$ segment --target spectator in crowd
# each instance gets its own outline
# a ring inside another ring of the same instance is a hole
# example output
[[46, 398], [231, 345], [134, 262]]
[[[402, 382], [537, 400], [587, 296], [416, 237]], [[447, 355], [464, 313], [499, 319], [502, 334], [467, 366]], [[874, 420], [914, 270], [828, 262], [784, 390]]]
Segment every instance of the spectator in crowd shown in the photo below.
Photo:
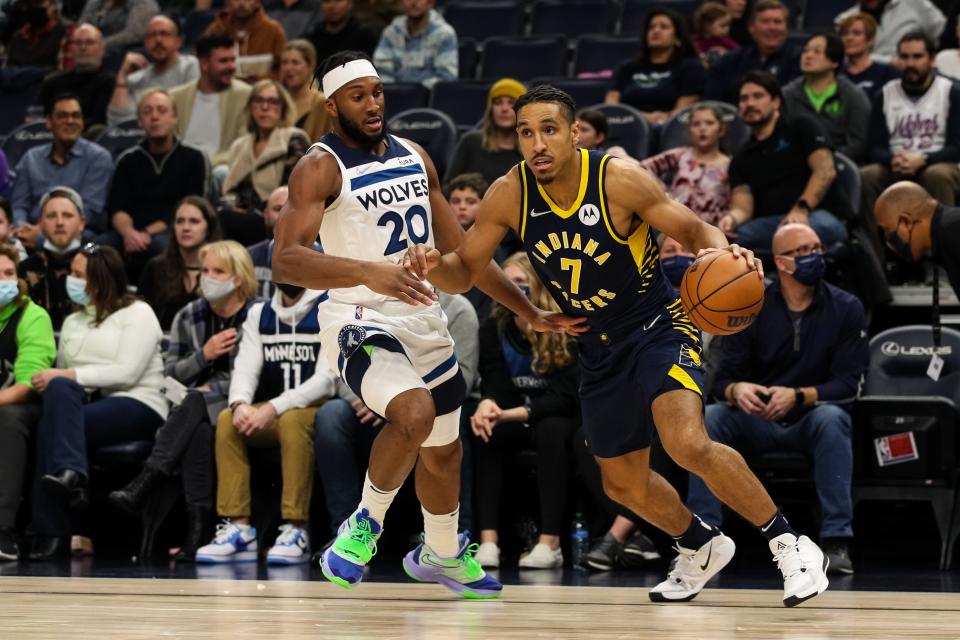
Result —
[[697, 257], [672, 237], [660, 233], [659, 242], [659, 249], [661, 265], [665, 276], [675, 290], [679, 290], [682, 279], [686, 271]]
[[363, 22], [354, 14], [354, 0], [322, 0], [321, 7], [322, 21], [318, 23], [308, 37], [316, 49], [316, 59], [321, 62], [334, 53], [347, 50], [361, 51], [372, 58], [379, 40], [378, 31]]
[[27, 22], [14, 32], [7, 46], [7, 66], [37, 66], [63, 70], [72, 67], [71, 40], [75, 26], [62, 18], [57, 0], [30, 0], [26, 15]]
[[58, 72], [46, 78], [41, 86], [39, 101], [45, 111], [52, 109], [53, 103], [60, 95], [72, 94], [78, 97], [81, 106], [84, 124], [88, 132], [96, 125], [104, 125], [106, 121], [107, 111], [116, 77], [102, 66], [105, 51], [103, 37], [97, 28], [89, 24], [81, 24], [74, 31], [72, 37], [72, 54], [74, 62], [72, 69]]
[[221, 232], [219, 219], [212, 205], [203, 197], [191, 195], [185, 197], [178, 203], [173, 218], [173, 231], [162, 254], [149, 260], [143, 270], [138, 287], [138, 293], [153, 309], [164, 332], [169, 331], [174, 317], [179, 310], [200, 296], [200, 250], [207, 244], [221, 240]]
[[783, 86], [784, 110], [792, 116], [805, 114], [819, 121], [827, 133], [833, 150], [843, 154], [859, 164], [866, 160], [867, 138], [871, 104], [865, 93], [846, 77], [837, 75], [843, 61], [843, 44], [838, 36], [824, 33], [814, 35], [805, 43], [801, 59], [802, 76]]
[[[540, 507], [540, 537], [533, 549], [520, 558], [520, 568], [557, 568], [564, 564], [560, 546], [571, 459], [571, 438], [579, 426], [578, 376], [574, 343], [564, 334], [534, 333], [527, 323], [496, 303], [493, 316], [481, 328], [479, 369], [482, 399], [471, 420], [477, 484], [483, 489], [477, 492], [477, 521], [481, 544], [475, 557], [483, 566], [498, 567], [500, 560], [498, 541], [498, 516], [503, 483], [503, 456], [511, 450], [534, 447], [537, 452], [537, 479]], [[557, 311], [558, 307], [535, 274], [526, 254], [517, 253], [503, 263], [504, 273], [527, 294], [536, 306]]]
[[6, 198], [10, 195], [11, 183], [9, 171], [9, 165], [6, 156], [0, 148], [0, 198]]
[[668, 176], [673, 176], [668, 191], [675, 199], [689, 208], [705, 220], [714, 225], [730, 211], [730, 188], [728, 174], [730, 158], [719, 148], [726, 130], [721, 110], [709, 104], [700, 104], [691, 111], [688, 131], [690, 146], [672, 149], [642, 161], [641, 165], [662, 180]]
[[234, 78], [236, 67], [236, 55], [234, 41], [228, 34], [215, 33], [202, 36], [196, 43], [196, 52], [200, 69], [200, 76], [196, 83], [188, 83], [170, 91], [178, 115], [176, 132], [183, 142], [204, 151], [213, 167], [227, 164], [230, 158], [229, 149], [234, 140], [245, 133], [247, 114], [245, 108], [250, 90], [250, 86]]
[[112, 125], [136, 116], [136, 106], [147, 89], [158, 88], [169, 90], [179, 85], [194, 82], [199, 76], [198, 60], [192, 55], [179, 53], [182, 43], [178, 23], [167, 16], [159, 15], [152, 18], [148, 24], [144, 44], [148, 57], [138, 52], [128, 52], [118, 72], [116, 83], [108, 110], [108, 123]]
[[147, 32], [150, 19], [158, 14], [160, 10], [156, 0], [87, 0], [79, 17], [80, 23], [88, 23], [97, 27], [103, 33], [105, 48], [112, 50], [122, 51], [141, 45]]
[[80, 248], [85, 219], [83, 201], [79, 193], [66, 186], [54, 187], [41, 198], [41, 212], [40, 225], [44, 238], [43, 245], [18, 265], [18, 276], [26, 281], [29, 296], [49, 313], [54, 329], [59, 331], [64, 320], [75, 309], [66, 289], [66, 281], [74, 256]]
[[692, 41], [703, 61], [708, 64], [728, 52], [740, 47], [739, 43], [730, 36], [731, 18], [731, 11], [726, 5], [716, 2], [706, 2], [694, 12]]
[[579, 133], [578, 140], [580, 148], [603, 151], [608, 154], [623, 159], [635, 160], [619, 145], [610, 146], [606, 145], [608, 132], [608, 120], [606, 115], [602, 110], [589, 108], [580, 110], [577, 115], [578, 129]]
[[469, 132], [460, 139], [446, 172], [445, 181], [461, 174], [472, 172], [480, 173], [490, 185], [522, 160], [518, 147], [518, 140], [516, 130], [516, 115], [512, 107], [517, 99], [526, 92], [526, 87], [518, 81], [510, 78], [503, 78], [494, 83], [488, 92], [487, 107], [479, 130]]
[[[314, 433], [316, 468], [322, 483], [331, 527], [331, 538], [335, 537], [340, 523], [351, 514], [360, 499], [364, 478], [365, 467], [372, 445], [384, 422], [382, 417], [375, 414], [362, 403], [342, 380], [338, 379], [336, 397], [323, 404], [316, 413]], [[478, 382], [478, 322], [469, 302], [459, 295], [450, 295], [439, 292], [439, 304], [448, 318], [448, 327], [454, 343], [455, 354], [469, 394]], [[460, 530], [471, 528], [472, 472], [469, 442], [464, 442], [461, 467]], [[365, 462], [362, 466], [357, 463], [361, 460]]]
[[296, 108], [290, 95], [279, 82], [265, 78], [254, 85], [247, 103], [248, 118], [247, 129], [248, 133], [234, 141], [229, 152], [230, 161], [228, 174], [223, 185], [223, 195], [234, 209], [262, 211], [266, 201], [273, 190], [286, 183], [293, 168], [311, 144], [305, 131], [293, 126], [296, 115]]
[[788, 8], [778, 0], [758, 0], [750, 14], [749, 29], [752, 41], [741, 48], [725, 55], [712, 66], [708, 75], [704, 95], [707, 99], [728, 102], [736, 104], [738, 100], [738, 89], [747, 71], [762, 70], [771, 73], [781, 87], [800, 75], [800, 50], [787, 42], [788, 26]]
[[400, 0], [401, 12], [382, 33], [374, 54], [374, 63], [383, 82], [418, 82], [430, 89], [438, 81], [452, 81], [458, 78], [458, 45], [456, 31], [433, 9], [435, 0]]
[[935, 51], [933, 42], [924, 33], [912, 32], [903, 36], [899, 45], [899, 59], [903, 79], [887, 83], [874, 99], [869, 130], [869, 160], [873, 163], [862, 168], [864, 207], [862, 213], [869, 229], [876, 229], [872, 214], [877, 197], [887, 187], [897, 180], [913, 180], [922, 185], [939, 202], [951, 207], [956, 203], [955, 193], [960, 187], [960, 87], [934, 72]]
[[229, 386], [229, 407], [220, 413], [216, 428], [217, 512], [226, 521], [219, 526], [213, 541], [197, 550], [196, 562], [236, 562], [257, 559], [257, 530], [250, 524], [251, 502], [249, 447], [279, 447], [282, 473], [281, 524], [280, 534], [267, 554], [267, 564], [298, 564], [310, 561], [311, 551], [307, 528], [314, 478], [314, 420], [318, 405], [334, 395], [337, 378], [320, 357], [318, 306], [328, 298], [326, 293], [280, 283], [272, 300], [252, 305], [243, 326], [243, 334]]
[[207, 33], [226, 33], [237, 43], [241, 66], [243, 70], [243, 58], [250, 56], [273, 55], [273, 62], [263, 73], [256, 64], [252, 72], [245, 70], [240, 75], [261, 78], [267, 76], [278, 78], [281, 57], [286, 41], [286, 35], [281, 25], [275, 20], [266, 15], [260, 0], [225, 0], [224, 7], [207, 29]]
[[231, 375], [244, 321], [256, 295], [257, 286], [249, 256], [241, 245], [230, 240], [206, 244], [200, 251], [202, 297], [187, 305], [175, 316], [170, 333], [170, 344], [164, 356], [165, 385], [170, 395], [172, 390], [179, 402], [156, 435], [155, 445], [140, 474], [125, 487], [108, 495], [112, 504], [133, 515], [139, 516], [148, 498], [158, 485], [179, 470], [187, 508], [187, 535], [175, 558], [192, 561], [198, 547], [211, 535], [214, 499], [214, 426], [220, 412], [226, 407]]
[[750, 13], [749, 0], [705, 0], [704, 4], [712, 2], [723, 4], [729, 10], [731, 18], [730, 37], [742, 47], [752, 44], [753, 42], [749, 29], [749, 23]]
[[461, 227], [465, 230], [469, 229], [474, 223], [480, 207], [480, 203], [488, 188], [488, 184], [481, 174], [475, 172], [456, 175], [447, 185], [448, 201]]
[[289, 93], [296, 107], [294, 126], [305, 131], [310, 141], [315, 141], [330, 131], [332, 127], [330, 116], [326, 109], [326, 98], [322, 92], [313, 87], [313, 73], [317, 63], [317, 57], [314, 47], [308, 40], [299, 39], [287, 42], [282, 56], [280, 77], [283, 85]]
[[175, 134], [177, 123], [176, 105], [168, 92], [161, 89], [150, 89], [142, 96], [138, 108], [140, 126], [145, 132], [145, 139], [125, 152], [118, 158], [107, 206], [114, 232], [110, 242], [122, 247], [125, 255], [139, 263], [137, 274], [147, 259], [162, 252], [167, 241], [169, 225], [178, 202], [188, 195], [202, 196], [206, 193], [209, 182], [209, 171], [206, 159], [200, 150], [180, 143]]
[[33, 492], [33, 519], [29, 529], [36, 537], [29, 557], [33, 560], [47, 560], [59, 556], [72, 529], [71, 510], [87, 507], [88, 452], [104, 446], [140, 440], [150, 440], [169, 412], [161, 391], [163, 372], [160, 350], [162, 332], [151, 308], [128, 293], [122, 258], [113, 248], [89, 244], [74, 256], [67, 282], [68, 295], [82, 309], [68, 316], [60, 333], [60, 347], [56, 367], [40, 371], [31, 378], [32, 387], [43, 396], [43, 411], [37, 430], [37, 478]]
[[10, 244], [0, 244], [0, 561], [17, 561], [19, 554], [15, 526], [28, 459], [28, 445], [41, 415], [41, 406], [31, 384], [32, 376], [51, 367], [56, 359], [56, 347], [50, 318], [46, 311], [30, 299], [23, 284], [18, 281], [17, 272], [18, 253]]
[[739, 106], [741, 116], [752, 132], [751, 138], [732, 158], [729, 169], [731, 193], [731, 211], [719, 220], [717, 227], [727, 233], [735, 232], [738, 243], [749, 248], [769, 250], [774, 233], [779, 225], [792, 222], [810, 225], [828, 247], [847, 238], [846, 226], [837, 217], [848, 206], [828, 191], [837, 173], [826, 132], [819, 122], [805, 115], [787, 117], [781, 113], [782, 98], [780, 87], [773, 75], [755, 70], [747, 75], [741, 86]]
[[622, 103], [637, 108], [652, 125], [662, 124], [676, 111], [698, 100], [704, 89], [706, 71], [689, 37], [685, 20], [673, 11], [666, 9], [655, 9], [647, 15], [644, 31], [645, 36], [638, 56], [621, 64], [615, 69], [609, 90], [606, 96], [606, 103]]
[[263, 210], [264, 223], [267, 231], [267, 238], [247, 248], [253, 262], [255, 275], [260, 289], [260, 297], [266, 300], [272, 299], [275, 288], [272, 278], [272, 259], [274, 243], [273, 232], [283, 207], [286, 203], [288, 196], [288, 188], [285, 184], [278, 187], [271, 193]]
[[834, 21], [839, 28], [849, 16], [859, 13], [867, 13], [875, 19], [877, 26], [874, 49], [872, 55], [875, 61], [890, 62], [898, 55], [899, 48], [898, 44], [905, 34], [920, 31], [931, 41], [935, 43], [943, 31], [946, 23], [946, 18], [937, 6], [930, 0], [863, 0], [838, 15]]
[[[847, 545], [853, 535], [851, 485], [853, 464], [851, 416], [836, 403], [856, 397], [869, 359], [865, 313], [862, 304], [854, 295], [821, 281], [824, 270], [821, 240], [809, 226], [789, 223], [778, 230], [772, 244], [778, 279], [766, 288], [764, 305], [754, 323], [743, 332], [724, 338], [713, 393], [718, 403], [706, 407], [706, 424], [711, 440], [731, 446], [746, 455], [788, 451], [804, 453], [813, 459], [815, 483], [822, 511], [821, 538], [824, 551], [830, 561], [829, 573], [853, 573]], [[721, 526], [721, 505], [700, 478], [690, 475], [687, 503], [708, 525]]]
[[19, 256], [18, 263], [27, 257], [27, 253], [21, 242], [14, 236], [14, 230], [12, 212], [12, 206], [8, 200], [0, 195], [0, 243], [11, 244]]
[[53, 135], [53, 141], [29, 149], [18, 162], [12, 191], [13, 219], [17, 236], [27, 248], [36, 248], [40, 230], [38, 222], [41, 212], [40, 202], [43, 196], [56, 186], [68, 186], [80, 194], [85, 207], [86, 218], [92, 231], [104, 231], [106, 227], [104, 207], [114, 169], [112, 157], [106, 149], [81, 137], [84, 120], [80, 99], [75, 95], [65, 94], [59, 96], [45, 107], [46, 125]]
[[874, 61], [871, 54], [875, 44], [877, 28], [876, 20], [868, 13], [861, 12], [849, 15], [840, 24], [839, 30], [847, 62], [841, 70], [841, 75], [845, 76], [865, 92], [871, 101], [886, 83], [900, 77], [900, 71], [891, 64]]

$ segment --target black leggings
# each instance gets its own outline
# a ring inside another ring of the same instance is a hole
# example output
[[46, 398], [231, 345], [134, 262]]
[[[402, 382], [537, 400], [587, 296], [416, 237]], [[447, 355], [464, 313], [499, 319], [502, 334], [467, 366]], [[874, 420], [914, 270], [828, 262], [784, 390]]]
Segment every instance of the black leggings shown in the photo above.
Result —
[[206, 404], [202, 393], [194, 390], [189, 392], [182, 403], [171, 410], [163, 426], [157, 431], [154, 447], [145, 465], [170, 476], [178, 469], [181, 473], [186, 503], [190, 506], [213, 509], [215, 478], [214, 445], [214, 429], [210, 423]]
[[563, 527], [563, 516], [570, 471], [572, 436], [579, 426], [579, 420], [560, 416], [545, 417], [528, 428], [519, 423], [502, 423], [497, 425], [489, 442], [485, 443], [477, 437], [472, 440], [476, 483], [474, 487], [477, 530], [497, 530], [503, 479], [503, 458], [510, 452], [533, 447], [536, 451], [537, 480], [539, 491], [541, 533], [545, 535], [560, 535]]

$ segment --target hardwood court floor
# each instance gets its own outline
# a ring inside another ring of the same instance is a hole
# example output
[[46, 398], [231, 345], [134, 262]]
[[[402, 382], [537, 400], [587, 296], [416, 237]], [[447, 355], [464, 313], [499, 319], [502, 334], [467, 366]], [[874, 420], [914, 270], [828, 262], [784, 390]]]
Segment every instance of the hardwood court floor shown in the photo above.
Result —
[[645, 638], [660, 640], [786, 639], [790, 640], [960, 638], [960, 598], [958, 594], [830, 591], [798, 608], [782, 608], [778, 590], [711, 589], [689, 604], [657, 605], [647, 600], [646, 589], [561, 586], [508, 586], [502, 600], [473, 602], [456, 599], [437, 585], [370, 583], [351, 593], [321, 582], [21, 577], [0, 577], [0, 639], [23, 640], [55, 638], [111, 640], [134, 640], [152, 638], [292, 639], [296, 638], [457, 640]]

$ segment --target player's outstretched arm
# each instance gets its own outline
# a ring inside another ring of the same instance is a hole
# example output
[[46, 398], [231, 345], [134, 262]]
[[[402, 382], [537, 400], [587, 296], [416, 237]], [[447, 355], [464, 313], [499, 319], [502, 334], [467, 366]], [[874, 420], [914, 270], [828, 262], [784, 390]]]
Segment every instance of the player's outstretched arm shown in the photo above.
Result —
[[668, 196], [661, 184], [647, 172], [635, 165], [614, 160], [608, 163], [606, 182], [606, 192], [610, 201], [638, 213], [651, 226], [676, 240], [689, 250], [699, 254], [711, 249], [725, 249], [750, 261], [762, 276], [762, 265], [759, 259], [755, 258], [751, 250], [729, 244], [724, 233], [719, 229], [703, 220], [688, 208]]
[[272, 267], [274, 280], [316, 289], [346, 288], [363, 285], [378, 293], [392, 297], [412, 305], [420, 304], [431, 305], [436, 295], [422, 282], [398, 265], [385, 262], [372, 262], [321, 254], [312, 249], [322, 223], [326, 200], [337, 197], [341, 188], [341, 178], [336, 160], [325, 152], [315, 150], [300, 159], [290, 176], [288, 201], [284, 206], [276, 228]]

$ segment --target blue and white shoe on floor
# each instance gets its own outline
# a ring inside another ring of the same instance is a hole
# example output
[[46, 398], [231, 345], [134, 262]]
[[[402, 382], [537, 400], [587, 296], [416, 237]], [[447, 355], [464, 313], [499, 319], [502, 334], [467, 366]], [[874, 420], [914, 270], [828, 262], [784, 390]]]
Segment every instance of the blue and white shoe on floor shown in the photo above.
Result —
[[257, 533], [255, 528], [249, 525], [238, 525], [227, 520], [217, 526], [216, 533], [212, 542], [198, 549], [196, 555], [196, 563], [202, 563], [257, 562]]
[[277, 565], [301, 564], [310, 561], [311, 551], [308, 534], [305, 529], [289, 524], [285, 524], [280, 527], [281, 532], [275, 542], [274, 546], [270, 548], [267, 554], [267, 563]]

